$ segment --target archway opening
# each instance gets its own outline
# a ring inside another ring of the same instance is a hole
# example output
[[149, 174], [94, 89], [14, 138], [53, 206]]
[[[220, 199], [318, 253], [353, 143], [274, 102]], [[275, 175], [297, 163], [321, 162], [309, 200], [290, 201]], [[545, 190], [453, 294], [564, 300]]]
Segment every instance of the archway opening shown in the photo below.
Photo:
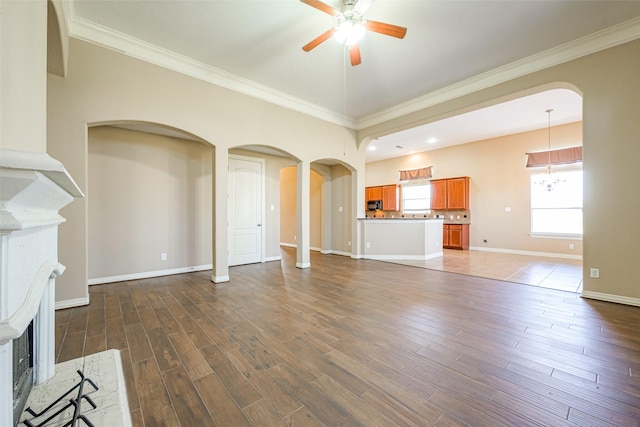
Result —
[[213, 146], [187, 133], [152, 123], [135, 124], [119, 122], [103, 125], [90, 126], [88, 130], [88, 262], [89, 284], [104, 283], [192, 271], [212, 269], [212, 218]]
[[[468, 221], [469, 233], [469, 251], [447, 251], [440, 262], [431, 260], [422, 264], [426, 267], [565, 290], [580, 291], [582, 282], [582, 248], [583, 236], [570, 221], [567, 228], [558, 227], [542, 232], [536, 228], [536, 217], [541, 209], [550, 214], [548, 223], [559, 225], [561, 213], [570, 210], [582, 214], [582, 201], [565, 207], [568, 198], [558, 197], [553, 204], [548, 200], [539, 205], [532, 183], [546, 171], [546, 166], [526, 168], [528, 153], [552, 151], [569, 147], [582, 147], [582, 98], [576, 89], [562, 84], [553, 84], [509, 96], [448, 117], [372, 140], [367, 148], [366, 187], [390, 184], [410, 185], [399, 181], [398, 171], [432, 167], [432, 181], [463, 177], [470, 177], [468, 211], [459, 212], [448, 209], [432, 209], [428, 215], [440, 215], [446, 224]], [[569, 173], [582, 175], [582, 161], [566, 165], [552, 164], [552, 171], [568, 186]], [[462, 268], [470, 263], [469, 257], [477, 258], [477, 269]], [[549, 125], [547, 109], [554, 109]], [[502, 271], [494, 265], [506, 266]]]

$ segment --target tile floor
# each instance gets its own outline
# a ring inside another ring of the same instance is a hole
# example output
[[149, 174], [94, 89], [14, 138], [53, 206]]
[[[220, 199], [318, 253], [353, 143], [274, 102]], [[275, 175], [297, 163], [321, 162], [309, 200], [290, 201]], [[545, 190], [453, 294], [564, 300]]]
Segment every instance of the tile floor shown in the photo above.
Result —
[[396, 260], [390, 262], [424, 268], [508, 281], [535, 286], [573, 292], [582, 292], [582, 260], [542, 257], [468, 250], [464, 251], [445, 249], [444, 256], [426, 261]]

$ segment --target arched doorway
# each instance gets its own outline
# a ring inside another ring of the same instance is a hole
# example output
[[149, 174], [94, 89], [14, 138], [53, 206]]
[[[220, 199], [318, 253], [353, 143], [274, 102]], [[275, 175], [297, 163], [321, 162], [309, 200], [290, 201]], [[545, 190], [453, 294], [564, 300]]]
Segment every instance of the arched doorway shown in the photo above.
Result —
[[[578, 292], [582, 281], [582, 235], [572, 228], [541, 233], [533, 226], [537, 208], [559, 211], [570, 208], [581, 212], [582, 203], [566, 206], [561, 204], [538, 206], [533, 197], [532, 176], [545, 173], [546, 163], [539, 168], [526, 168], [527, 153], [560, 149], [582, 145], [582, 98], [576, 89], [562, 84], [553, 84], [519, 93], [459, 114], [374, 140], [368, 146], [378, 148], [369, 152], [366, 167], [366, 185], [378, 185], [397, 182], [398, 170], [433, 166], [433, 179], [470, 177], [470, 212], [432, 212], [444, 218], [445, 223], [469, 216], [470, 252], [446, 251], [441, 261], [430, 260], [422, 264], [426, 267]], [[553, 165], [553, 173], [573, 171], [581, 174], [581, 162], [568, 165]], [[554, 108], [550, 126], [546, 110]], [[385, 149], [390, 153], [389, 158], [380, 158]]]

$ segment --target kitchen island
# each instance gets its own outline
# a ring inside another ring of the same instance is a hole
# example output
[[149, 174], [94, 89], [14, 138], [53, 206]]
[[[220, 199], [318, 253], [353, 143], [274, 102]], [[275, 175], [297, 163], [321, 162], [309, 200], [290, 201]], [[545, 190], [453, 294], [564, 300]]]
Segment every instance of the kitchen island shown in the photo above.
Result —
[[360, 218], [359, 223], [361, 230], [363, 254], [363, 258], [379, 260], [426, 260], [443, 256], [443, 219], [439, 218]]

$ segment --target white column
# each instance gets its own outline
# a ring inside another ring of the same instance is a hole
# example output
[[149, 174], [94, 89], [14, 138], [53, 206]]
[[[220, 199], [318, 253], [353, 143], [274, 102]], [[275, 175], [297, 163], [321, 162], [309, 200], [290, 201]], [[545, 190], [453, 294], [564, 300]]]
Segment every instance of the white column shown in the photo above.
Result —
[[12, 341], [7, 342], [7, 343], [0, 345], [0, 425], [5, 426], [9, 426], [13, 425], [13, 345]]
[[363, 248], [361, 222], [356, 218], [362, 218], [365, 216], [364, 203], [364, 175], [354, 170], [351, 174], [351, 195], [352, 193], [351, 202], [352, 200], [351, 212], [356, 215], [352, 215], [351, 236], [352, 245], [351, 252], [352, 252], [351, 257], [355, 259], [363, 258]]
[[304, 161], [297, 164], [297, 230], [296, 234], [297, 252], [297, 258], [296, 267], [301, 268], [310, 268], [310, 262], [310, 162]]
[[34, 351], [33, 353], [35, 369], [34, 374], [34, 382], [39, 385], [53, 376], [55, 371], [55, 278], [63, 272], [59, 271], [52, 274], [43, 293], [38, 312], [34, 322]]
[[331, 253], [333, 248], [332, 245], [332, 228], [333, 216], [332, 193], [332, 184], [331, 175], [323, 175], [322, 190], [321, 237], [321, 253], [326, 254]]
[[212, 262], [213, 266], [211, 279], [214, 283], [229, 282], [228, 255], [228, 154], [227, 149], [214, 148], [213, 163], [212, 184], [213, 196], [212, 194], [213, 207], [212, 217], [213, 223], [212, 228], [213, 232], [212, 241], [213, 248], [212, 252], [213, 258]]

